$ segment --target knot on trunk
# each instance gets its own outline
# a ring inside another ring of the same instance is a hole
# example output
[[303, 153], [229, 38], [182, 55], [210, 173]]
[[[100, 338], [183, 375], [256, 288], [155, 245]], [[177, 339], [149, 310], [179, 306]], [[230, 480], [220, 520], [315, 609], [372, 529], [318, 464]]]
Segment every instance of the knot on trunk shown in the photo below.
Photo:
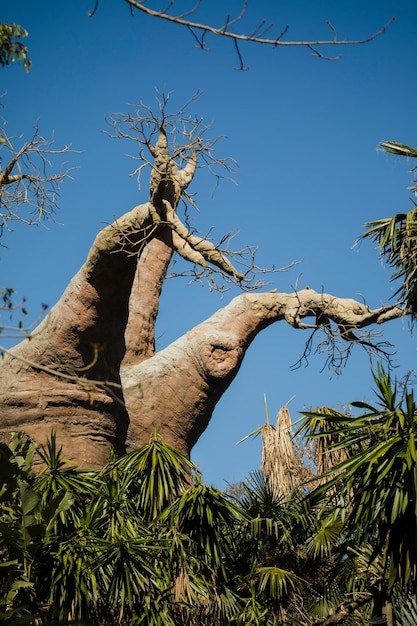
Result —
[[211, 378], [215, 378], [222, 379], [233, 373], [243, 358], [243, 351], [239, 343], [238, 339], [232, 336], [217, 336], [207, 338], [199, 345], [199, 354], [203, 368], [206, 374]]

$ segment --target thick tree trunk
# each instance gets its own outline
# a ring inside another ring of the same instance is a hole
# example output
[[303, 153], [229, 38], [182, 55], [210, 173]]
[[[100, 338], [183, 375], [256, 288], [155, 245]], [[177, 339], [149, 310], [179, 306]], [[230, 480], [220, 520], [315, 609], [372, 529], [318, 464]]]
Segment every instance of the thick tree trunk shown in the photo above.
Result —
[[[82, 466], [100, 466], [108, 461], [112, 446], [119, 455], [148, 441], [153, 429], [157, 429], [165, 441], [188, 454], [210, 420], [214, 407], [237, 373], [246, 351], [256, 334], [271, 323], [282, 320], [298, 328], [324, 327], [330, 334], [332, 326], [346, 342], [355, 340], [351, 330], [401, 316], [405, 311], [393, 306], [373, 310], [353, 300], [341, 299], [307, 289], [293, 294], [265, 293], [248, 293], [240, 295], [210, 318], [155, 355], [154, 329], [161, 289], [172, 254], [176, 252], [194, 264], [227, 274], [238, 284], [244, 278], [212, 243], [190, 233], [176, 214], [177, 203], [194, 175], [197, 159], [193, 152], [182, 171], [169, 156], [166, 135], [162, 127], [155, 146], [146, 143], [155, 160], [150, 186], [150, 201], [135, 208], [99, 233], [84, 265], [68, 286], [62, 297], [30, 338], [6, 353], [0, 364], [0, 438], [7, 442], [12, 431], [24, 431], [37, 442], [44, 443], [54, 429], [67, 458], [72, 458]], [[301, 322], [306, 317], [316, 319], [312, 326]]]
[[[92, 287], [82, 286], [79, 273], [73, 280], [62, 298], [29, 341], [22, 343], [5, 356], [0, 369], [0, 384], [2, 390], [0, 420], [2, 438], [7, 439], [11, 431], [23, 430], [42, 444], [54, 429], [67, 457], [74, 458], [81, 466], [97, 466], [107, 462], [112, 445], [119, 454], [148, 442], [153, 429], [157, 429], [165, 441], [188, 454], [208, 424], [215, 406], [236, 375], [248, 347], [258, 332], [275, 321], [285, 320], [295, 327], [304, 327], [301, 318], [320, 315], [325, 309], [327, 317], [345, 328], [358, 328], [400, 316], [403, 312], [393, 307], [386, 307], [373, 311], [353, 300], [337, 298], [308, 289], [292, 294], [277, 293], [241, 294], [207, 320], [157, 354], [153, 353], [153, 342], [147, 341], [153, 333], [146, 330], [138, 338], [139, 351], [127, 350], [123, 363], [123, 324], [127, 319], [127, 302], [121, 297], [111, 311], [93, 305]], [[136, 322], [142, 330], [141, 313], [137, 310], [127, 334], [130, 346], [135, 344], [132, 332]], [[156, 240], [149, 250], [150, 256], [164, 245]], [[106, 314], [109, 326], [97, 319]], [[154, 309], [147, 300], [145, 310]], [[96, 361], [94, 357], [94, 342], [97, 347]], [[153, 321], [146, 318], [148, 329]]]
[[[54, 428], [59, 441], [64, 442], [67, 453], [87, 465], [107, 462], [111, 445], [119, 453], [123, 452], [128, 423], [120, 381], [120, 365], [125, 353], [124, 334], [128, 318], [129, 297], [136, 266], [136, 257], [127, 250], [120, 252], [120, 234], [112, 225], [99, 234], [83, 267], [69, 284], [61, 299], [31, 336], [30, 341], [25, 340], [4, 357], [0, 370], [0, 395], [2, 437], [13, 431], [24, 431], [36, 441], [44, 442]], [[135, 209], [119, 221], [118, 225], [122, 230], [126, 225], [147, 224], [147, 205]], [[90, 381], [106, 381], [105, 387]]]

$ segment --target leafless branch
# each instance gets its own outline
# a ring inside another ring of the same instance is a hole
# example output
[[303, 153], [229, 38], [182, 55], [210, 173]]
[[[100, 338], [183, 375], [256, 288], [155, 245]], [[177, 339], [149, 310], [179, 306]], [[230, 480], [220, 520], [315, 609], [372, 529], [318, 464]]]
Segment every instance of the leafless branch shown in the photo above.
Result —
[[297, 369], [308, 365], [310, 354], [325, 354], [325, 360], [322, 370], [329, 369], [337, 375], [340, 375], [346, 365], [355, 345], [361, 346], [368, 355], [371, 361], [375, 357], [387, 361], [391, 367], [392, 365], [393, 352], [394, 346], [388, 342], [376, 340], [382, 334], [374, 331], [351, 333], [348, 335], [341, 333], [335, 325], [329, 324], [321, 325], [314, 328], [306, 342], [302, 353], [297, 360], [291, 367], [291, 369]]
[[[65, 169], [62, 164], [57, 173], [50, 173], [53, 168], [53, 160], [57, 157], [72, 151], [69, 145], [57, 150], [53, 149], [54, 137], [49, 140], [39, 134], [38, 124], [36, 124], [31, 138], [26, 142], [22, 142], [22, 138], [9, 136], [6, 130], [6, 121], [0, 128], [0, 150], [2, 150], [0, 161], [0, 238], [4, 228], [11, 230], [10, 222], [19, 221], [29, 225], [37, 224], [51, 217], [56, 211], [60, 187], [64, 179], [70, 177], [70, 168]], [[20, 148], [16, 147], [17, 142], [21, 143]], [[7, 163], [2, 167], [3, 162]]]
[[[242, 277], [239, 281], [239, 287], [246, 292], [255, 291], [267, 287], [269, 283], [265, 279], [268, 275], [286, 272], [300, 261], [294, 261], [283, 267], [262, 268], [256, 264], [255, 259], [257, 248], [249, 246], [244, 246], [237, 250], [231, 249], [230, 245], [237, 232], [233, 231], [222, 237], [221, 241], [216, 245], [216, 249], [222, 256], [231, 260], [234, 267], [238, 269]], [[236, 284], [236, 278], [221, 268], [208, 266], [202, 267], [196, 264], [187, 267], [187, 269], [176, 270], [177, 261], [175, 256], [171, 263], [169, 272], [165, 278], [187, 277], [190, 283], [196, 283], [207, 284], [210, 290], [225, 293]], [[210, 232], [203, 236], [204, 241], [210, 241]]]
[[155, 168], [155, 162], [146, 155], [155, 156], [155, 147], [153, 143], [157, 138], [163, 126], [170, 143], [170, 157], [180, 169], [188, 162], [192, 153], [196, 154], [199, 160], [197, 168], [207, 167], [217, 180], [222, 178], [221, 171], [234, 173], [236, 166], [235, 160], [229, 157], [218, 159], [213, 152], [216, 145], [222, 137], [220, 136], [213, 139], [206, 139], [205, 135], [210, 128], [211, 124], [204, 124], [201, 119], [187, 113], [187, 107], [202, 94], [197, 91], [181, 108], [174, 113], [168, 115], [167, 110], [171, 94], [157, 94], [159, 115], [155, 114], [151, 108], [141, 102], [136, 105], [128, 105], [136, 110], [125, 113], [115, 113], [108, 117], [107, 122], [112, 131], [105, 131], [111, 138], [134, 141], [138, 147], [138, 153], [126, 155], [141, 163], [130, 175], [137, 176], [140, 187], [140, 175], [145, 167]]
[[[361, 331], [362, 326], [368, 326], [370, 317], [376, 323], [380, 324], [387, 320], [397, 316], [400, 311], [402, 316], [407, 314], [406, 310], [401, 309], [395, 305], [391, 305], [378, 309], [374, 315], [366, 304], [361, 304], [346, 300], [347, 305], [346, 312], [351, 305], [352, 310], [346, 318], [342, 311], [335, 316], [330, 310], [334, 303], [323, 296], [323, 307], [316, 313], [315, 322], [310, 324], [304, 323], [299, 320], [287, 320], [293, 326], [297, 328], [310, 329], [312, 331], [298, 360], [293, 364], [292, 369], [297, 369], [303, 365], [308, 365], [309, 358], [312, 353], [326, 354], [323, 370], [327, 368], [338, 374], [343, 370], [355, 345], [361, 346], [367, 353], [372, 361], [373, 356], [385, 359], [391, 366], [393, 354], [393, 345], [385, 341], [378, 341], [381, 333], [377, 331]], [[356, 315], [362, 316], [366, 323], [355, 321]]]
[[[7, 339], [24, 338], [30, 337], [32, 331], [39, 323], [43, 317], [48, 307], [45, 303], [41, 305], [41, 310], [38, 317], [33, 323], [28, 326], [24, 325], [22, 320], [28, 313], [25, 306], [26, 302], [26, 298], [22, 298], [19, 302], [15, 302], [15, 290], [11, 288], [0, 289], [0, 316], [9, 318], [9, 324], [5, 324], [0, 321], [0, 332], [2, 339], [7, 338]], [[18, 311], [22, 317], [17, 323], [13, 323], [14, 317]]]
[[[330, 21], [325, 21], [334, 36], [330, 39], [304, 40], [294, 40], [288, 41], [281, 39], [288, 30], [288, 24], [278, 36], [269, 38], [264, 36], [273, 26], [272, 22], [265, 27], [266, 19], [264, 19], [248, 34], [241, 32], [234, 32], [231, 27], [242, 20], [248, 7], [248, 1], [243, 2], [241, 13], [234, 18], [228, 14], [225, 19], [223, 25], [219, 27], [212, 26], [206, 23], [185, 19], [190, 15], [195, 14], [203, 1], [199, 1], [190, 11], [177, 15], [172, 15], [168, 12], [175, 5], [172, 0], [165, 9], [152, 9], [143, 2], [136, 0], [125, 0], [130, 7], [149, 16], [161, 19], [187, 28], [192, 34], [196, 41], [198, 47], [207, 50], [205, 39], [207, 34], [228, 38], [233, 40], [240, 64], [238, 69], [247, 69], [243, 61], [238, 43], [248, 42], [274, 47], [304, 47], [312, 51], [313, 56], [328, 60], [336, 60], [340, 58], [340, 54], [332, 57], [321, 53], [318, 49], [322, 47], [360, 45], [373, 41], [383, 34], [395, 20], [394, 16], [380, 29], [366, 38], [360, 39], [338, 39], [337, 31]], [[94, 14], [97, 9], [99, 0], [96, 0], [95, 6], [90, 15]]]
[[[147, 205], [142, 205], [142, 222], [135, 222], [119, 232], [120, 249], [131, 255], [139, 254], [158, 229], [160, 238], [181, 256], [190, 262], [192, 268], [181, 275], [186, 275], [197, 281], [206, 280], [212, 289], [225, 290], [225, 285], [220, 286], [219, 282], [238, 284], [245, 290], [257, 289], [265, 285], [264, 280], [257, 280], [254, 276], [282, 270], [262, 270], [255, 265], [255, 250], [248, 247], [236, 252], [230, 249], [231, 234], [224, 237], [219, 245], [215, 245], [208, 236], [199, 237], [191, 226], [188, 213], [188, 206], [198, 209], [195, 199], [186, 191], [197, 169], [204, 167], [216, 178], [217, 186], [222, 177], [221, 171], [234, 172], [235, 161], [229, 158], [219, 159], [214, 153], [214, 148], [220, 138], [207, 139], [205, 135], [210, 126], [204, 125], [201, 119], [187, 114], [186, 107], [198, 97], [198, 92], [182, 107], [173, 114], [167, 112], [170, 94], [158, 94], [159, 113], [155, 114], [147, 105], [140, 103], [134, 112], [112, 114], [108, 121], [112, 130], [106, 133], [112, 138], [129, 140], [136, 143], [137, 155], [127, 155], [140, 163], [131, 174], [136, 176], [140, 186], [140, 177], [145, 167], [150, 167], [150, 197]], [[181, 221], [177, 213], [180, 200], [185, 208], [185, 222]], [[233, 259], [238, 261], [239, 269], [232, 264]], [[117, 221], [112, 227], [118, 229]], [[179, 275], [172, 271], [171, 276]]]

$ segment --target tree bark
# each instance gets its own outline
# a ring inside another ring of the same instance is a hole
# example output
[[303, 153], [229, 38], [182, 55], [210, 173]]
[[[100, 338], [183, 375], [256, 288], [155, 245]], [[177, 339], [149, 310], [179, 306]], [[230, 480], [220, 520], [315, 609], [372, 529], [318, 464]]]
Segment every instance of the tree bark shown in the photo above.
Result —
[[[165, 441], [187, 454], [207, 427], [215, 406], [238, 372], [246, 351], [258, 332], [275, 322], [284, 320], [296, 328], [311, 328], [301, 319], [313, 316], [317, 319], [325, 310], [326, 318], [345, 328], [359, 328], [403, 315], [402, 309], [388, 307], [372, 310], [354, 300], [337, 298], [308, 289], [293, 293], [248, 293], [238, 296], [208, 319], [158, 353], [154, 353], [154, 322], [160, 286], [152, 282], [152, 267], [160, 277], [172, 253], [163, 241], [154, 239], [138, 262], [135, 276], [136, 259], [122, 252], [111, 256], [112, 260], [119, 258], [115, 273], [104, 262], [105, 270], [98, 270], [98, 277], [91, 268], [100, 266], [94, 245], [86, 264], [71, 282], [61, 299], [34, 333], [30, 341], [25, 341], [5, 355], [0, 368], [1, 406], [0, 421], [2, 438], [6, 440], [11, 432], [22, 430], [42, 444], [54, 429], [67, 457], [74, 459], [82, 466], [99, 466], [107, 461], [112, 445], [119, 455], [147, 442], [155, 427]], [[129, 316], [129, 292], [135, 296], [131, 299]]]
[[[281, 319], [297, 328], [334, 327], [345, 341], [356, 341], [353, 330], [401, 316], [406, 312], [394, 305], [373, 310], [353, 300], [337, 298], [308, 289], [294, 293], [243, 293], [214, 315], [160, 352], [155, 354], [154, 331], [161, 289], [172, 254], [176, 252], [192, 263], [230, 276], [238, 285], [244, 278], [224, 255], [209, 241], [190, 233], [176, 213], [178, 202], [194, 175], [198, 158], [194, 150], [181, 170], [169, 153], [165, 129], [161, 128], [155, 145], [145, 142], [154, 159], [149, 201], [136, 207], [99, 233], [82, 268], [71, 281], [61, 298], [28, 340], [6, 352], [0, 364], [0, 438], [7, 442], [12, 431], [23, 431], [42, 445], [54, 429], [66, 455], [86, 467], [100, 466], [108, 461], [112, 446], [118, 455], [147, 442], [155, 427], [165, 441], [188, 454], [208, 424], [216, 404], [237, 373], [249, 345], [260, 330]], [[314, 317], [314, 324], [306, 324], [301, 320]], [[191, 146], [200, 149], [201, 142], [197, 139]]]

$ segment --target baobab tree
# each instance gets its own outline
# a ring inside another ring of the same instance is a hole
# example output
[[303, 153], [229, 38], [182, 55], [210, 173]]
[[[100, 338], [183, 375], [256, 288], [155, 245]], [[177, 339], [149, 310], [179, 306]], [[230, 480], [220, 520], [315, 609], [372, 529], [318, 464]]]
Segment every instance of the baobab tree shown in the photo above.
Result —
[[[12, 431], [24, 431], [34, 440], [42, 444], [54, 429], [66, 455], [84, 466], [97, 466], [107, 462], [112, 449], [121, 454], [147, 442], [155, 428], [167, 443], [188, 454], [207, 426], [217, 402], [236, 376], [247, 349], [258, 333], [271, 324], [282, 320], [295, 328], [308, 330], [314, 335], [320, 331], [335, 365], [346, 357], [353, 344], [360, 344], [367, 350], [377, 350], [370, 333], [361, 329], [406, 315], [406, 308], [394, 304], [372, 309], [365, 304], [308, 289], [287, 293], [258, 291], [262, 285], [252, 249], [232, 250], [229, 236], [217, 245], [208, 237], [197, 236], [191, 228], [185, 210], [185, 219], [180, 217], [182, 206], [195, 203], [188, 190], [200, 166], [228, 169], [229, 163], [214, 156], [214, 141], [206, 139], [207, 127], [183, 110], [173, 115], [167, 115], [168, 98], [162, 96], [158, 115], [142, 104], [135, 113], [113, 115], [110, 121], [113, 137], [134, 140], [139, 164], [136, 173], [139, 177], [146, 166], [151, 168], [148, 199], [120, 217], [97, 235], [84, 264], [68, 285], [61, 298], [27, 340], [6, 352], [0, 366], [0, 436], [6, 441]], [[174, 255], [180, 255], [189, 263], [196, 279], [206, 278], [213, 287], [226, 280], [240, 286], [242, 293], [212, 316], [159, 352], [155, 348], [155, 324], [162, 287]]]

